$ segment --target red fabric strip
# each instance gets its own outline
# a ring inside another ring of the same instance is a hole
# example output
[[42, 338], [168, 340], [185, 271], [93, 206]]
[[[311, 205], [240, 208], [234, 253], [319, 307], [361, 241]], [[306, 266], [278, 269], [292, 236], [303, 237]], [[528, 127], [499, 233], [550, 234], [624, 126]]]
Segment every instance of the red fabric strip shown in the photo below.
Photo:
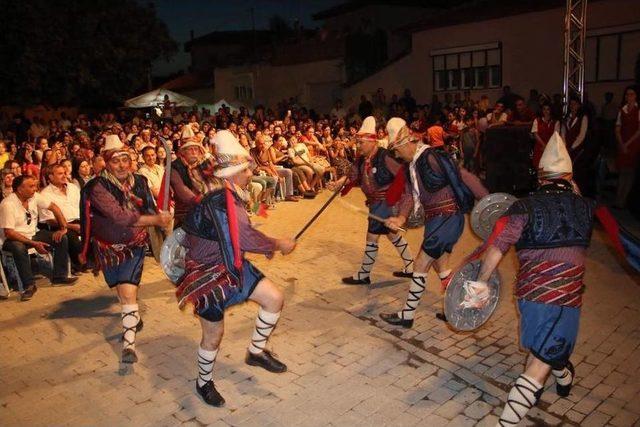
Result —
[[230, 236], [232, 244], [234, 256], [234, 267], [241, 270], [242, 262], [239, 240], [239, 229], [236, 209], [234, 195], [227, 182], [226, 187], [226, 193], [225, 193]]
[[386, 193], [386, 199], [389, 206], [394, 206], [399, 201], [401, 197], [404, 192], [406, 184], [405, 171], [405, 167], [403, 164], [399, 169], [395, 176], [393, 181]]
[[620, 239], [620, 232], [619, 227], [617, 221], [613, 216], [609, 210], [604, 206], [598, 206], [595, 211], [595, 215], [598, 219], [602, 225], [612, 242], [614, 247], [618, 253], [622, 256], [626, 258], [626, 254], [623, 246]]

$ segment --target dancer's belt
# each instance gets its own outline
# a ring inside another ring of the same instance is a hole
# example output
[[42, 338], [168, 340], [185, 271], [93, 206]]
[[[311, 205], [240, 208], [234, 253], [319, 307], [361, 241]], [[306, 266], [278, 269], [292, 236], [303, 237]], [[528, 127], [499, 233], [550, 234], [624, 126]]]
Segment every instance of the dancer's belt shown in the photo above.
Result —
[[377, 191], [372, 193], [366, 194], [366, 205], [368, 206], [374, 203], [380, 202], [386, 200], [386, 191]]
[[547, 304], [575, 307], [580, 307], [582, 303], [582, 294], [584, 289], [583, 280], [585, 269], [583, 265], [575, 265], [570, 263], [545, 261], [541, 262], [529, 261], [522, 265], [517, 277], [516, 298]]
[[101, 268], [112, 267], [124, 262], [124, 261], [133, 257], [133, 251], [138, 248], [145, 247], [148, 240], [148, 234], [146, 229], [141, 229], [131, 240], [125, 243], [111, 243], [103, 241], [93, 236], [94, 245], [96, 256], [100, 263]]
[[433, 218], [437, 216], [446, 215], [450, 215], [455, 214], [458, 210], [457, 204], [454, 199], [447, 199], [424, 207], [424, 215], [426, 220]]

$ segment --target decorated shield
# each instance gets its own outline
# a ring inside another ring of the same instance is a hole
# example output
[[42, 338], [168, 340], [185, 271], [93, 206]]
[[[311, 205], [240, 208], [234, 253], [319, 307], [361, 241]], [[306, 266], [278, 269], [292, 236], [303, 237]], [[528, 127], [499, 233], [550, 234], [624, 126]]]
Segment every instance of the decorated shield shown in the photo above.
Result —
[[[480, 268], [481, 260], [475, 260], [464, 265], [460, 270], [455, 273], [447, 287], [444, 299], [444, 311], [447, 318], [447, 322], [455, 329], [461, 331], [471, 331], [476, 329], [485, 323], [491, 316], [495, 310], [500, 296], [500, 279], [498, 274], [495, 270], [487, 284], [488, 288], [484, 294], [479, 295], [476, 291], [475, 285]], [[482, 306], [478, 308], [475, 304], [469, 303], [480, 299], [484, 300]], [[479, 298], [481, 296], [485, 298]]]
[[176, 283], [181, 279], [185, 272], [185, 258], [186, 250], [181, 244], [186, 234], [181, 228], [176, 228], [164, 241], [160, 255], [160, 264], [166, 276], [170, 279], [172, 283]]
[[470, 215], [471, 222], [471, 226], [476, 235], [480, 237], [482, 240], [486, 240], [490, 235], [496, 222], [518, 198], [507, 193], [493, 193], [486, 196], [476, 203]]

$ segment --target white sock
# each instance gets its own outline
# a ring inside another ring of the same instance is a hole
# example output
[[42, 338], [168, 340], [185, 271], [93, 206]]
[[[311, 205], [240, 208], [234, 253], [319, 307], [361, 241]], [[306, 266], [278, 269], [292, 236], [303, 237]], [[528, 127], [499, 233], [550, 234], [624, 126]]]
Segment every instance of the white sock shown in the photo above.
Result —
[[404, 307], [398, 314], [399, 317], [404, 320], [408, 320], [413, 319], [421, 298], [426, 288], [427, 273], [423, 273], [413, 272], [412, 280], [407, 298]]
[[250, 341], [249, 350], [252, 354], [259, 354], [264, 350], [267, 340], [274, 329], [279, 318], [281, 312], [273, 313], [268, 312], [261, 308], [260, 307], [256, 321], [256, 326]]
[[551, 371], [555, 378], [557, 383], [558, 384], [562, 386], [567, 386], [571, 384], [573, 380], [573, 377], [570, 370], [566, 367], [561, 370], [553, 370]]
[[358, 272], [354, 274], [353, 279], [359, 280], [363, 280], [369, 277], [372, 269], [377, 257], [378, 251], [378, 244], [374, 242], [367, 242], [365, 248], [363, 259], [361, 266]]
[[536, 393], [544, 387], [536, 381], [536, 380], [522, 373], [517, 379], [509, 394], [502, 414], [498, 422], [498, 426], [502, 427], [513, 426], [517, 425], [527, 413], [535, 404], [537, 400]]
[[203, 387], [206, 383], [212, 380], [213, 374], [213, 368], [218, 349], [212, 351], [203, 349], [202, 347], [199, 347], [197, 360], [198, 366], [198, 377], [197, 381], [199, 387]]
[[451, 269], [447, 269], [447, 270], [439, 272], [438, 275], [440, 279], [444, 279], [448, 277], [450, 275], [452, 270]]
[[135, 349], [136, 328], [140, 318], [138, 310], [139, 309], [138, 304], [122, 304], [122, 311], [121, 315], [123, 327], [123, 349]]
[[408, 243], [402, 235], [398, 235], [396, 239], [391, 241], [395, 247], [402, 260], [404, 265], [403, 270], [406, 274], [412, 271], [413, 259]]

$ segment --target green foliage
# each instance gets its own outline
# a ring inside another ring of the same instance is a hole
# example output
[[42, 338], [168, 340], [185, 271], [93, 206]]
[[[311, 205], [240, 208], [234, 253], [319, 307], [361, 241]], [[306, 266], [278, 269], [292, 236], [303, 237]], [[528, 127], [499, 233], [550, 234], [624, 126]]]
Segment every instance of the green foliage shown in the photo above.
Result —
[[27, 105], [42, 102], [58, 105], [73, 105], [98, 106], [121, 103], [126, 98], [145, 88], [151, 63], [158, 58], [169, 59], [177, 50], [177, 44], [170, 36], [166, 25], [158, 19], [153, 6], [144, 6], [133, 0], [26, 0], [22, 1], [0, 0], [0, 8], [3, 12], [3, 42], [0, 48], [0, 104]]

